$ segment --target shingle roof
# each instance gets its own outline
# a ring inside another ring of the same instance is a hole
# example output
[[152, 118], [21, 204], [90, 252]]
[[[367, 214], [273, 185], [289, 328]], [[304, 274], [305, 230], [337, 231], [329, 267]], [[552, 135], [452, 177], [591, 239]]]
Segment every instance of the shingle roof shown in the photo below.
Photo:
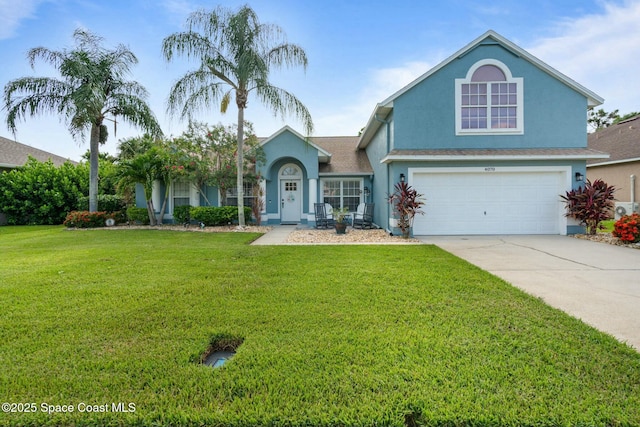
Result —
[[74, 162], [70, 160], [54, 154], [2, 137], [0, 137], [0, 167], [5, 168], [14, 168], [22, 166], [27, 162], [29, 155], [39, 161], [46, 161], [50, 159], [54, 165], [58, 166], [63, 164], [68, 161]]
[[590, 148], [610, 153], [610, 158], [606, 160], [591, 160], [586, 163], [589, 165], [604, 164], [628, 161], [636, 161], [640, 160], [640, 115], [590, 134], [588, 136], [588, 145]]
[[335, 136], [331, 137], [310, 137], [311, 141], [331, 154], [331, 158], [329, 163], [319, 163], [319, 174], [373, 174], [373, 170], [364, 150], [359, 150], [356, 148], [359, 138], [356, 136], [346, 136], [338, 137]]
[[476, 160], [539, 160], [562, 159], [599, 159], [608, 158], [607, 154], [600, 151], [588, 148], [565, 148], [561, 149], [548, 148], [544, 149], [441, 149], [419, 150], [393, 150], [382, 160], [385, 162], [400, 160], [444, 161], [453, 160], [471, 161]]

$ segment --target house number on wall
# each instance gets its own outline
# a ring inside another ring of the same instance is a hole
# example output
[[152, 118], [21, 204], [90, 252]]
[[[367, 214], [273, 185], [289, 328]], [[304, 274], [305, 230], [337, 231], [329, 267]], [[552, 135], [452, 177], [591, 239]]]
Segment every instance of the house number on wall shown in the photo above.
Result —
[[484, 170], [487, 172], [495, 172], [496, 168], [494, 167], [486, 167]]

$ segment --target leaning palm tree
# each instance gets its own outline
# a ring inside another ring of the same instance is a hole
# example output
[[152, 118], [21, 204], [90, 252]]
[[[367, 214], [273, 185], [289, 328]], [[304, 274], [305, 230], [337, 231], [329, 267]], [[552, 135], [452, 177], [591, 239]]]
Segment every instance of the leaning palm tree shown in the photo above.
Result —
[[[197, 111], [219, 104], [221, 112], [225, 114], [233, 93], [238, 108], [237, 131], [237, 171], [243, 171], [244, 113], [251, 92], [276, 114], [286, 115], [292, 113], [301, 119], [308, 135], [314, 130], [310, 113], [297, 97], [283, 89], [272, 85], [268, 79], [272, 68], [302, 65], [306, 70], [307, 62], [306, 53], [300, 46], [288, 43], [281, 28], [275, 25], [262, 24], [253, 10], [245, 5], [236, 12], [220, 7], [210, 12], [200, 11], [192, 13], [187, 20], [188, 31], [173, 34], [163, 40], [163, 53], [167, 61], [171, 61], [178, 54], [201, 61], [199, 68], [188, 73], [178, 80], [171, 89], [168, 100], [168, 112], [189, 118]], [[242, 172], [237, 177], [239, 227], [245, 226]]]
[[7, 126], [15, 134], [17, 120], [43, 113], [56, 113], [62, 115], [67, 123], [70, 132], [75, 139], [81, 139], [88, 131], [90, 135], [90, 168], [89, 211], [97, 211], [99, 143], [105, 143], [108, 135], [104, 120], [114, 121], [114, 129], [117, 118], [125, 121], [155, 135], [160, 135], [161, 131], [155, 117], [146, 102], [148, 93], [139, 83], [124, 80], [132, 65], [137, 63], [137, 58], [126, 46], [120, 45], [113, 50], [107, 50], [101, 46], [102, 38], [82, 29], [77, 29], [73, 34], [76, 44], [75, 50], [54, 51], [43, 47], [34, 48], [28, 51], [27, 57], [33, 69], [36, 59], [41, 59], [56, 68], [60, 74], [60, 79], [44, 77], [24, 77], [8, 82], [4, 89], [4, 106], [7, 111]]

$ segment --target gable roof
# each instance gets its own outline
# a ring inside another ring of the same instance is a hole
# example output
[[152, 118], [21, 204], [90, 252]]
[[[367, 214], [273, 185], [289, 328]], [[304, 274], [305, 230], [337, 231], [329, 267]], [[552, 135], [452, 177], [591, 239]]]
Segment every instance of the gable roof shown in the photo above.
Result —
[[32, 147], [0, 136], [0, 168], [15, 168], [20, 167], [27, 163], [29, 155], [39, 161], [44, 162], [50, 159], [55, 166], [60, 166], [66, 162], [77, 163], [68, 159], [37, 148]]
[[358, 146], [363, 149], [370, 141], [382, 124], [384, 119], [393, 108], [393, 104], [396, 99], [455, 60], [464, 56], [481, 44], [491, 43], [500, 45], [515, 55], [524, 59], [541, 70], [567, 85], [574, 90], [587, 98], [588, 102], [588, 106], [593, 107], [603, 103], [604, 99], [529, 53], [494, 31], [489, 30], [419, 77], [377, 105], [368, 122], [361, 136]]
[[308, 144], [318, 151], [319, 175], [366, 175], [373, 174], [373, 169], [365, 152], [357, 149], [358, 136], [345, 136], [305, 137], [288, 126], [285, 126], [267, 138], [259, 138], [261, 145], [265, 145], [285, 132], [289, 132]]
[[286, 124], [285, 126], [270, 136], [266, 138], [259, 138], [261, 147], [276, 139], [280, 135], [286, 132], [291, 133], [303, 141], [305, 141], [309, 144], [314, 148], [318, 150], [318, 158], [320, 163], [328, 163], [331, 159], [331, 154], [313, 142], [314, 139], [305, 137], [301, 134]]
[[640, 161], [640, 115], [634, 117], [589, 134], [588, 137], [588, 147], [594, 149], [610, 153], [610, 158], [605, 162], [593, 160], [587, 162], [587, 166], [602, 166], [612, 164]]

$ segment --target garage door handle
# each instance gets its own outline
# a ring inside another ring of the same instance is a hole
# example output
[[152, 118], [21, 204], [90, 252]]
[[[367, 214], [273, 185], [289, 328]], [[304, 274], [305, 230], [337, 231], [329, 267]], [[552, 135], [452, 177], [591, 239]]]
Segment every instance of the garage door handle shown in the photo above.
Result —
[[484, 211], [484, 215], [486, 216], [486, 211]]

